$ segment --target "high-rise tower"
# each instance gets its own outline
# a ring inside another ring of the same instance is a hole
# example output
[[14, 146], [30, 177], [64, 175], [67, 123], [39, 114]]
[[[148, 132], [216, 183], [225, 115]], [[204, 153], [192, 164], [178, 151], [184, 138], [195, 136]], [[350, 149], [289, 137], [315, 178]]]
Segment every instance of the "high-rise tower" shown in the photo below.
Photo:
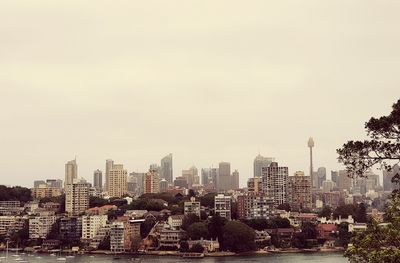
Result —
[[77, 179], [77, 166], [76, 159], [69, 161], [65, 164], [65, 186], [68, 184], [72, 184], [74, 179]]
[[163, 179], [167, 180], [169, 184], [173, 184], [173, 170], [172, 157], [172, 153], [170, 153], [162, 159], [161, 159], [160, 178]]
[[308, 146], [310, 150], [310, 174], [312, 185], [312, 187], [316, 187], [315, 184], [313, 168], [313, 158], [312, 149], [314, 146], [314, 141], [312, 137], [310, 137], [308, 141]]

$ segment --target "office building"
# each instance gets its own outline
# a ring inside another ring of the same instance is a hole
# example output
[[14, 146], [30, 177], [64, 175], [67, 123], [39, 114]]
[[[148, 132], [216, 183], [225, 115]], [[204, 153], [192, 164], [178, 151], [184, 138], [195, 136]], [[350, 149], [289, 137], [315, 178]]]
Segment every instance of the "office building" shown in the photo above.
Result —
[[64, 187], [68, 184], [72, 184], [74, 179], [77, 179], [77, 166], [76, 159], [74, 160], [68, 161], [65, 165], [65, 183]]
[[231, 176], [230, 163], [228, 162], [220, 162], [219, 164], [217, 182], [217, 190], [220, 191], [226, 191], [231, 189]]
[[338, 177], [337, 188], [341, 191], [347, 190], [349, 193], [352, 186], [352, 180], [348, 175], [347, 171], [345, 170], [339, 170], [338, 175]]
[[239, 189], [239, 173], [236, 169], [232, 174], [231, 183], [231, 189], [235, 190]]
[[108, 191], [109, 191], [108, 185], [109, 179], [109, 173], [112, 168], [113, 168], [114, 162], [112, 159], [108, 159], [106, 160], [105, 175], [105, 190]]
[[326, 180], [326, 168], [324, 167], [319, 167], [316, 173], [315, 180], [316, 180], [315, 184], [315, 188], [320, 189], [322, 186], [322, 182]]
[[324, 193], [331, 192], [335, 186], [335, 183], [333, 181], [329, 180], [326, 180], [322, 182], [322, 192]]
[[173, 183], [173, 166], [172, 153], [170, 153], [162, 159], [161, 160], [160, 175], [160, 179], [165, 179], [168, 183], [172, 185]]
[[161, 179], [159, 183], [159, 191], [160, 193], [164, 193], [168, 191], [169, 187], [169, 182], [165, 179]]
[[174, 186], [177, 187], [182, 188], [186, 188], [186, 189], [188, 188], [188, 184], [186, 178], [182, 176], [178, 177], [176, 177], [174, 181]]
[[187, 181], [189, 189], [190, 188], [192, 188], [194, 184], [195, 185], [199, 185], [200, 181], [199, 183], [198, 169], [194, 166], [193, 165], [190, 169], [186, 170], [182, 170], [182, 177], [184, 177]]
[[146, 173], [143, 173], [133, 172], [129, 174], [128, 183], [134, 184], [134, 187], [133, 192], [139, 195], [142, 195], [144, 192], [144, 181]]
[[254, 177], [257, 177], [261, 178], [262, 174], [262, 168], [264, 167], [268, 167], [274, 160], [274, 158], [266, 157], [264, 157], [259, 154], [259, 155], [256, 156], [253, 163], [253, 173]]
[[338, 171], [331, 171], [331, 181], [333, 181], [336, 185], [338, 181]]
[[116, 197], [120, 198], [127, 194], [128, 189], [127, 188], [127, 170], [124, 169], [122, 164], [113, 164], [112, 168], [108, 172], [108, 180], [109, 180], [107, 184], [108, 186], [108, 195], [111, 197]]
[[219, 217], [226, 218], [227, 220], [231, 220], [231, 196], [228, 196], [223, 194], [219, 194], [215, 196], [214, 204], [214, 208], [215, 214], [221, 216]]
[[94, 171], [93, 180], [93, 187], [99, 192], [101, 192], [103, 187], [102, 172], [102, 171], [98, 169]]
[[397, 174], [399, 174], [400, 176], [400, 168], [397, 164], [392, 167], [391, 171], [383, 170], [383, 188], [385, 192], [390, 192], [397, 188], [396, 184], [392, 182], [393, 177]]

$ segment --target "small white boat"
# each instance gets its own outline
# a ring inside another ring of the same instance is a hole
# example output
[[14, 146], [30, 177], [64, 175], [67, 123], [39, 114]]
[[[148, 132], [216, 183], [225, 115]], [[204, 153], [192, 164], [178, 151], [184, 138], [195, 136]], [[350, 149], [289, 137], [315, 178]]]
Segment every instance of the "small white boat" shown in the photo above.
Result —
[[64, 257], [59, 257], [58, 256], [57, 261], [65, 261], [68, 260]]

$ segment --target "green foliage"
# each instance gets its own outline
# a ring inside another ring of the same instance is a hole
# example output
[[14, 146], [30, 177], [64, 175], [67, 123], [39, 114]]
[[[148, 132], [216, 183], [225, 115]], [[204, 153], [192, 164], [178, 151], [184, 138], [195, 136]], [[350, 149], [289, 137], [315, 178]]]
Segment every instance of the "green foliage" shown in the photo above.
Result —
[[0, 185], [0, 201], [20, 201], [21, 203], [25, 203], [32, 200], [31, 194], [31, 190], [27, 188], [23, 187], [15, 186], [17, 187], [9, 187], [2, 185]]
[[156, 223], [153, 219], [149, 218], [148, 218], [141, 224], [140, 233], [142, 238], [144, 238], [148, 235], [155, 224]]
[[337, 150], [339, 157], [339, 161], [343, 163], [351, 176], [363, 176], [366, 171], [377, 164], [390, 171], [392, 167], [391, 161], [400, 161], [400, 98], [392, 107], [392, 112], [387, 116], [383, 116], [379, 118], [372, 117], [365, 125], [366, 130], [371, 139], [362, 141], [349, 141], [344, 144], [342, 148]]
[[298, 248], [311, 248], [317, 245], [317, 239], [316, 241], [317, 236], [317, 232], [316, 227], [317, 226], [312, 223], [308, 222], [304, 222], [301, 227], [301, 232], [297, 233], [295, 237], [294, 238], [294, 246]]
[[59, 239], [60, 235], [60, 219], [57, 219], [55, 223], [51, 226], [51, 229], [46, 238], [49, 239]]
[[201, 206], [207, 207], [209, 208], [213, 208], [214, 206], [214, 202], [216, 194], [217, 193], [209, 193], [199, 198]]
[[277, 208], [277, 209], [282, 210], [284, 210], [288, 212], [291, 211], [291, 208], [289, 203], [282, 203], [284, 204], [280, 204]]
[[142, 198], [132, 202], [131, 204], [121, 206], [121, 209], [128, 210], [141, 210], [156, 211], [160, 211], [167, 208], [160, 202], [159, 202], [155, 199], [148, 199]]
[[[387, 116], [383, 116], [379, 118], [371, 118], [365, 125], [367, 133], [370, 137], [370, 140], [358, 141], [350, 141], [344, 144], [342, 148], [337, 150], [339, 157], [339, 161], [346, 165], [347, 170], [351, 176], [364, 176], [365, 171], [378, 164], [386, 170], [391, 171], [393, 161], [398, 162], [400, 159], [400, 99], [392, 106], [392, 112]], [[400, 185], [400, 174], [396, 174], [392, 181], [398, 186], [393, 192], [389, 204], [386, 210], [386, 224], [381, 225], [373, 219], [368, 225], [367, 230], [363, 232], [356, 233], [351, 240], [351, 244], [346, 251], [345, 256], [349, 258], [350, 262], [399, 262], [400, 256], [400, 190], [398, 189]], [[363, 208], [359, 207], [360, 213], [359, 217], [363, 220]]]
[[193, 223], [200, 222], [200, 218], [197, 215], [193, 214], [189, 214], [185, 216], [183, 220], [181, 228], [184, 230], [187, 230]]
[[95, 207], [99, 207], [109, 204], [109, 201], [106, 199], [99, 197], [91, 196], [89, 200], [89, 207], [91, 208]]
[[187, 230], [188, 237], [193, 240], [198, 240], [202, 238], [207, 239], [209, 239], [209, 233], [208, 228], [206, 223], [202, 222], [197, 222], [190, 225]]
[[332, 213], [332, 210], [330, 206], [323, 206], [322, 210], [318, 213], [318, 216], [321, 217], [330, 218]]
[[342, 223], [340, 224], [339, 224], [337, 229], [338, 231], [338, 233], [336, 245], [342, 247], [347, 247], [350, 241], [352, 236], [351, 232], [348, 231], [348, 223]]
[[244, 223], [256, 230], [274, 229], [279, 228], [288, 228], [292, 226], [290, 226], [290, 222], [288, 219], [279, 217], [275, 217], [271, 219], [257, 219], [243, 220], [243, 224]]
[[342, 218], [346, 218], [350, 215], [352, 215], [352, 216], [356, 222], [361, 223], [366, 223], [367, 221], [366, 206], [362, 203], [358, 204], [360, 205], [352, 204], [344, 204], [339, 206], [334, 210], [333, 215], [334, 219], [339, 218], [340, 215]]
[[252, 251], [256, 249], [255, 238], [255, 234], [254, 230], [245, 224], [238, 221], [227, 221], [223, 228], [223, 248], [226, 250], [236, 252], [245, 252]]
[[10, 239], [13, 245], [20, 247], [24, 245], [25, 245], [29, 238], [29, 225], [27, 220], [24, 224], [22, 229], [18, 231], [15, 231], [11, 234]]
[[58, 212], [60, 213], [64, 213], [65, 211], [65, 194], [62, 194], [62, 195], [54, 197], [48, 197], [40, 199], [39, 202], [41, 204], [49, 202], [58, 203], [60, 204], [60, 208]]

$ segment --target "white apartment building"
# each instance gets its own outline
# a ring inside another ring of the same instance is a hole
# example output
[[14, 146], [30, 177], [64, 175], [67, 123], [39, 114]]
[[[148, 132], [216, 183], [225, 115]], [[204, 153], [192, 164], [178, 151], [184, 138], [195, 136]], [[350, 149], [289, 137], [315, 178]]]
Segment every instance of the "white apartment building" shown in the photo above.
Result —
[[66, 184], [65, 189], [65, 204], [66, 212], [70, 215], [78, 215], [84, 213], [88, 209], [89, 205], [89, 194], [90, 184], [83, 179], [79, 180], [75, 179], [72, 184]]
[[173, 229], [175, 230], [179, 230], [181, 227], [183, 222], [184, 216], [185, 215], [172, 215], [170, 216], [169, 216], [167, 221], [169, 226]]
[[110, 170], [108, 172], [108, 183], [107, 181], [108, 189], [108, 195], [111, 197], [117, 197], [119, 198], [126, 194], [128, 190], [127, 183], [127, 170], [124, 170], [123, 165], [121, 164], [114, 164]]
[[87, 216], [82, 216], [82, 240], [90, 240], [94, 238], [97, 234], [99, 230], [107, 224], [108, 216], [106, 215], [85, 215]]
[[21, 217], [11, 216], [0, 216], [0, 235], [6, 235], [15, 231], [18, 231], [22, 229], [24, 225], [25, 219]]
[[54, 214], [50, 213], [44, 214], [45, 213], [42, 214], [29, 219], [29, 238], [32, 239], [45, 239], [50, 231], [52, 226], [56, 221], [56, 217]]
[[124, 234], [125, 230], [124, 226], [124, 222], [119, 222], [117, 221], [112, 223], [110, 230], [110, 250], [113, 252], [124, 252], [125, 250], [125, 238]]
[[190, 201], [184, 202], [184, 215], [194, 214], [200, 218], [201, 214], [200, 213], [200, 202], [195, 200], [195, 198], [193, 197], [191, 197]]
[[215, 210], [215, 214], [217, 214], [221, 217], [228, 219], [226, 220], [231, 220], [231, 196], [227, 196], [223, 194], [218, 194], [215, 198], [214, 206]]

